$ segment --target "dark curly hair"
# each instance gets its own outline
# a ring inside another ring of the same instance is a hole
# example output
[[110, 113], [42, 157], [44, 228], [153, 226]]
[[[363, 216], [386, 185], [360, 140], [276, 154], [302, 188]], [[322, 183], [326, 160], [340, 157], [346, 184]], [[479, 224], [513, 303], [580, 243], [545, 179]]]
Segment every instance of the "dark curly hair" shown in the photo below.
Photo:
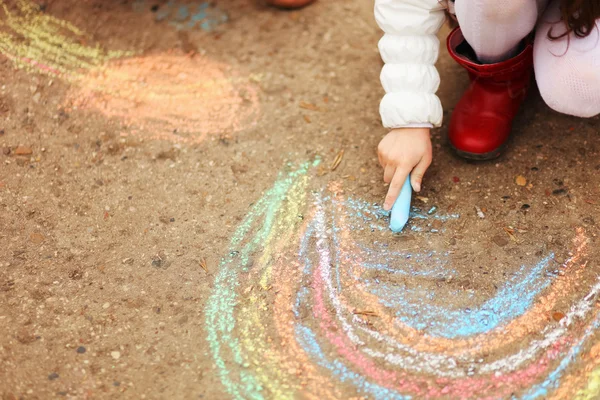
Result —
[[552, 30], [548, 33], [548, 37], [553, 40], [559, 39], [571, 34], [572, 33], [578, 37], [587, 37], [596, 26], [596, 20], [600, 18], [600, 0], [561, 0], [560, 8], [562, 20], [565, 24], [567, 28], [565, 32], [557, 36], [552, 35]]

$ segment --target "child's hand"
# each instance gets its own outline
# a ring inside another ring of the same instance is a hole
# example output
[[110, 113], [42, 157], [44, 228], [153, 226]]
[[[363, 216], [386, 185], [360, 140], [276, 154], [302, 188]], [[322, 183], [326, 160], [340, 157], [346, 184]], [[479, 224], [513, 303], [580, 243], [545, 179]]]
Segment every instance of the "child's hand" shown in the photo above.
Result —
[[420, 192], [422, 179], [432, 160], [432, 148], [429, 128], [402, 128], [395, 129], [388, 133], [380, 143], [378, 147], [378, 153], [379, 161], [384, 169], [384, 182], [390, 183], [389, 189], [384, 204], [384, 210], [390, 210], [394, 204], [409, 173], [411, 174], [411, 185], [416, 192]]

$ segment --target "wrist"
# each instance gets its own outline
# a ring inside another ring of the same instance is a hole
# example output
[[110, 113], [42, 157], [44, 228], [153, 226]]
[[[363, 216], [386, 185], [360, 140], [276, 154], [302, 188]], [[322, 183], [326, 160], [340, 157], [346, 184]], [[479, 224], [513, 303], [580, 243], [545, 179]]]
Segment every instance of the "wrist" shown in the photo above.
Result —
[[396, 128], [388, 132], [388, 134], [391, 134], [405, 136], [425, 136], [428, 138], [430, 138], [431, 129], [427, 127], [403, 127], [401, 128]]

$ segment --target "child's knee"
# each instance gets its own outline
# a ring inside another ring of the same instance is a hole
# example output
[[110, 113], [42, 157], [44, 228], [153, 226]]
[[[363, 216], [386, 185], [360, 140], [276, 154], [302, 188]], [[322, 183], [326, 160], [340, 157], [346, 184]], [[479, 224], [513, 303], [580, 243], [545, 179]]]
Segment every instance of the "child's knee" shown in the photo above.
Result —
[[[470, 33], [479, 36], [496, 36], [505, 34], [512, 37], [517, 31], [519, 36], [523, 37], [534, 28], [538, 15], [538, 8], [535, 1], [513, 0], [463, 0], [461, 1], [457, 0], [455, 5], [457, 20], [467, 35]], [[498, 31], [499, 27], [507, 32]], [[473, 41], [478, 41], [474, 37]]]
[[527, 1], [519, 0], [479, 0], [481, 7], [482, 16], [485, 21], [497, 23], [502, 23], [502, 24], [520, 19], [522, 14], [527, 11], [528, 6]]
[[570, 55], [568, 51], [565, 55], [547, 54], [543, 57], [536, 55], [535, 65], [536, 79], [542, 97], [548, 106], [558, 112], [585, 118], [591, 117], [600, 114], [600, 63], [594, 64], [593, 59], [581, 60], [577, 59], [576, 55]]
[[[587, 118], [600, 114], [600, 31], [592, 32], [587, 38], [579, 38], [572, 35], [568, 38], [552, 40], [547, 36], [552, 27], [558, 28], [558, 26], [543, 22], [538, 27], [534, 49], [534, 61], [536, 78], [541, 95], [547, 105], [556, 111], [566, 114]], [[557, 10], [548, 10], [553, 13]]]

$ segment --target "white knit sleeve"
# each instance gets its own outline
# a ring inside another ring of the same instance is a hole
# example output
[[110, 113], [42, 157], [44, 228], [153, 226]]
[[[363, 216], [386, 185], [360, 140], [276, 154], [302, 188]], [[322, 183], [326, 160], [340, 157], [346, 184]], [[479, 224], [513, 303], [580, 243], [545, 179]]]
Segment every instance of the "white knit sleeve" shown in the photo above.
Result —
[[436, 94], [440, 81], [439, 74], [435, 66], [438, 57], [440, 44], [436, 35], [445, 20], [444, 6], [437, 0], [375, 0], [375, 18], [384, 35], [379, 43], [379, 51], [385, 64], [381, 73], [381, 82], [386, 93], [380, 104], [380, 112], [383, 124], [386, 128], [393, 128], [431, 124], [437, 127], [442, 124], [443, 112], [442, 105]]

